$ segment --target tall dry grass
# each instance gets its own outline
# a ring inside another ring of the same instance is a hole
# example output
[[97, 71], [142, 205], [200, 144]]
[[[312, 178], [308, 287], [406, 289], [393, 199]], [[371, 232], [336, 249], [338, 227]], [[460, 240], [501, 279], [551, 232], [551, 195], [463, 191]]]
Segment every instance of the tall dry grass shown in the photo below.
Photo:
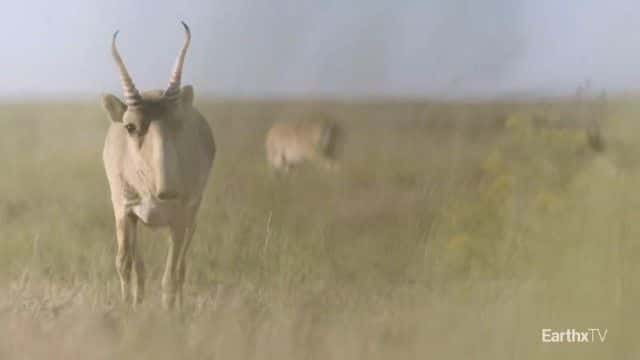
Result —
[[[602, 118], [606, 152], [593, 152], [584, 130], [585, 104], [567, 102], [482, 104], [401, 102], [389, 103], [342, 103], [212, 102], [199, 105], [212, 124], [219, 150], [189, 258], [185, 306], [179, 313], [164, 313], [159, 306], [159, 281], [166, 248], [165, 233], [141, 230], [141, 244], [150, 277], [148, 301], [135, 312], [120, 305], [114, 262], [113, 220], [100, 154], [108, 120], [96, 104], [4, 104], [0, 109], [0, 359], [170, 359], [174, 358], [213, 359], [504, 359], [633, 358], [640, 350], [634, 335], [640, 271], [637, 212], [640, 196], [634, 188], [640, 179], [636, 117], [640, 112], [638, 101], [612, 101]], [[286, 177], [273, 176], [264, 160], [263, 139], [271, 122], [302, 112], [321, 112], [342, 125], [345, 134], [341, 172], [329, 174], [312, 166], [303, 167]], [[591, 328], [609, 329], [604, 344], [541, 344], [541, 328]]]

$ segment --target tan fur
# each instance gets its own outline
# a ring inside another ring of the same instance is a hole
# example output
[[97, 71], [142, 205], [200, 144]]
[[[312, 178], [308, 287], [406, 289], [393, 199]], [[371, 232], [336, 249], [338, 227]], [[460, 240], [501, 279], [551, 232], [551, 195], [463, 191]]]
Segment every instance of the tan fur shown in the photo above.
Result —
[[265, 145], [266, 149], [267, 160], [271, 167], [277, 170], [287, 171], [292, 167], [308, 161], [313, 162], [327, 169], [336, 169], [337, 165], [333, 157], [333, 148], [336, 142], [337, 126], [327, 121], [314, 119], [315, 120], [304, 120], [284, 121], [275, 123], [267, 133]]
[[[142, 93], [142, 107], [127, 110], [126, 105], [113, 95], [104, 95], [103, 106], [108, 112], [112, 121], [107, 134], [103, 152], [103, 160], [111, 192], [111, 198], [115, 217], [117, 244], [116, 267], [120, 276], [123, 301], [138, 303], [142, 302], [144, 289], [144, 268], [142, 256], [137, 252], [136, 235], [136, 225], [139, 221], [151, 227], [169, 227], [171, 238], [163, 279], [163, 301], [166, 307], [172, 307], [176, 297], [181, 301], [186, 265], [185, 256], [195, 229], [197, 212], [201, 202], [215, 154], [215, 146], [211, 130], [203, 116], [192, 106], [193, 90], [190, 86], [182, 87], [180, 101], [167, 101], [160, 90]], [[132, 269], [135, 271], [135, 284], [131, 286]], [[132, 134], [127, 130], [128, 125], [137, 129]]]

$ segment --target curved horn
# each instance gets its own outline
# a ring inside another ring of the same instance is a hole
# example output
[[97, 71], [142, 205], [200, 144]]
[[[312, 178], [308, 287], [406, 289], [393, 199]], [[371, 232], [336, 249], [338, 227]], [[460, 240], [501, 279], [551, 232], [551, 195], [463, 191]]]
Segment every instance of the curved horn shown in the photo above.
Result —
[[185, 41], [183, 46], [179, 53], [167, 88], [164, 93], [164, 97], [174, 100], [178, 97], [180, 93], [180, 89], [182, 70], [186, 53], [190, 43], [191, 38], [191, 34], [190, 29], [186, 23], [182, 20], [182, 24], [185, 30]]
[[140, 106], [142, 102], [142, 98], [139, 92], [136, 88], [117, 49], [116, 43], [116, 39], [119, 32], [120, 31], [116, 31], [113, 35], [112, 44], [112, 54], [118, 68], [121, 81], [124, 93], [125, 100], [125, 104], [129, 107], [135, 107]]

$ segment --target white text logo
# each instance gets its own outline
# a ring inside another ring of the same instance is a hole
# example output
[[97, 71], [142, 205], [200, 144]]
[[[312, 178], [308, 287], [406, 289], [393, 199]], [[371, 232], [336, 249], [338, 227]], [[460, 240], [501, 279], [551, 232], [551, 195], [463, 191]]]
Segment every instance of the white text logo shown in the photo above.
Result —
[[547, 328], [541, 331], [542, 343], [593, 343], [597, 341], [603, 343], [605, 340], [609, 329], [590, 328], [585, 330], [569, 329], [558, 330]]

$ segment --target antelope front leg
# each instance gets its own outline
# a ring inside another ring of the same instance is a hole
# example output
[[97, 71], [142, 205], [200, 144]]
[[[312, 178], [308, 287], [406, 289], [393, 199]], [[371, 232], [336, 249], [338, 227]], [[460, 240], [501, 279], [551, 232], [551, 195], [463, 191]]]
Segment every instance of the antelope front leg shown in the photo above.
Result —
[[171, 234], [169, 244], [169, 248], [162, 282], [163, 298], [163, 304], [165, 308], [172, 309], [175, 302], [176, 292], [178, 285], [178, 262], [185, 237], [185, 227], [182, 223], [178, 225], [171, 225], [170, 230]]
[[122, 300], [126, 303], [131, 303], [131, 289], [130, 284], [133, 259], [133, 244], [135, 243], [136, 229], [136, 220], [134, 217], [127, 215], [116, 217], [116, 230], [117, 250], [115, 262], [116, 268], [120, 279]]
[[137, 240], [136, 238], [132, 245], [133, 253], [133, 260], [135, 271], [135, 290], [133, 294], [133, 302], [135, 306], [141, 304], [144, 298], [145, 278], [145, 269], [143, 259], [138, 249]]
[[195, 223], [192, 219], [189, 223], [191, 224], [186, 228], [184, 241], [180, 250], [178, 259], [177, 270], [177, 291], [179, 306], [182, 307], [183, 303], [183, 290], [186, 272], [186, 253], [187, 253], [195, 231]]

